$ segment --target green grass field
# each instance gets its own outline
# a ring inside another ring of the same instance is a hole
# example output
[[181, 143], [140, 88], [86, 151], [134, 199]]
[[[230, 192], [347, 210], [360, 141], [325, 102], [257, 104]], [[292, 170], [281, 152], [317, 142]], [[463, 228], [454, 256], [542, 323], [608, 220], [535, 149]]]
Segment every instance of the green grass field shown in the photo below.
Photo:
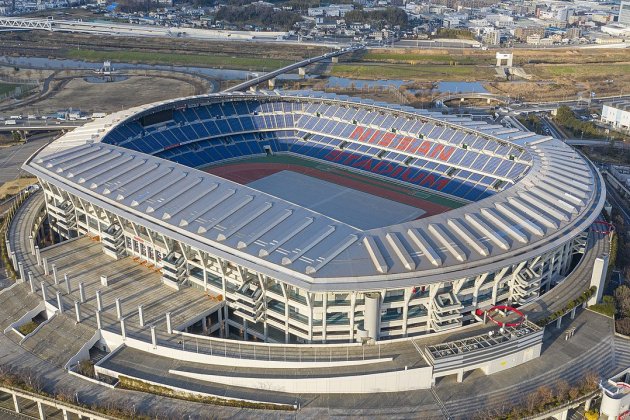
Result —
[[7, 93], [13, 92], [18, 85], [14, 84], [4, 83], [0, 82], [0, 95], [3, 95]]
[[333, 76], [354, 78], [361, 79], [393, 79], [416, 80], [420, 81], [453, 80], [459, 81], [466, 80], [492, 80], [494, 73], [494, 69], [472, 66], [430, 65], [388, 64], [380, 64], [376, 65], [364, 64], [337, 64], [332, 68], [331, 75]]
[[579, 78], [598, 77], [608, 77], [618, 75], [622, 76], [630, 74], [630, 64], [610, 64], [589, 64], [588, 66], [568, 65], [556, 65], [532, 66], [531, 69], [534, 73], [542, 77], [552, 77], [575, 76]]
[[214, 54], [210, 55], [177, 54], [136, 51], [101, 51], [80, 49], [82, 50], [69, 50], [66, 54], [66, 58], [98, 62], [106, 60], [111, 60], [115, 62], [139, 63], [207, 67], [222, 67], [234, 69], [270, 70], [283, 67], [292, 63], [292, 61], [279, 59], [265, 58], [236, 57]]

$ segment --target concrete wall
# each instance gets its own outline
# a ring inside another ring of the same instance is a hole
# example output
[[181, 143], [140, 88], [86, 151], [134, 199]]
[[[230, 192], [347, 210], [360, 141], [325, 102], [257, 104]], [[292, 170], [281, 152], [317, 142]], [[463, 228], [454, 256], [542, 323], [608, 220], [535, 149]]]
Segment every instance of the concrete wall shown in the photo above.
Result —
[[421, 368], [373, 374], [319, 378], [295, 378], [291, 377], [283, 378], [225, 376], [195, 373], [169, 369], [169, 373], [200, 380], [233, 386], [292, 393], [357, 393], [398, 392], [430, 388], [432, 380], [432, 367]]
[[[219, 355], [211, 355], [162, 346], [153, 347], [152, 343], [139, 340], [128, 337], [123, 341], [122, 336], [102, 329], [101, 334], [101, 341], [108, 349], [116, 349], [123, 344], [132, 348], [165, 357], [191, 362], [223, 366], [232, 366], [256, 368], [270, 369], [275, 368], [279, 369], [320, 368], [347, 366], [358, 366], [368, 364], [384, 363], [392, 361], [392, 357], [384, 357], [380, 359], [357, 360], [343, 361], [322, 361], [312, 362], [261, 360], [227, 357], [220, 356], [222, 347], [217, 347], [216, 350]], [[191, 345], [195, 342], [191, 340], [187, 342]]]

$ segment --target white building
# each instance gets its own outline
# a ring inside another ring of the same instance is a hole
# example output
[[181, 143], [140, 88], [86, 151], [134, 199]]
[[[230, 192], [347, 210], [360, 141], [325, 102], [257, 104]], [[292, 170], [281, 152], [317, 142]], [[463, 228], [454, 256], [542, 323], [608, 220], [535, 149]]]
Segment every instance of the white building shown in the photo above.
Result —
[[625, 0], [627, 1], [621, 1], [620, 8], [618, 16], [618, 23], [628, 26], [630, 26], [630, 1]]
[[614, 377], [600, 383], [602, 391], [602, 400], [600, 410], [600, 418], [607, 419], [619, 419], [626, 418], [630, 412], [630, 367]]
[[630, 101], [626, 100], [622, 101], [615, 101], [605, 104], [604, 105], [602, 110], [601, 121], [605, 123], [610, 124], [613, 128], [618, 129], [630, 130]]

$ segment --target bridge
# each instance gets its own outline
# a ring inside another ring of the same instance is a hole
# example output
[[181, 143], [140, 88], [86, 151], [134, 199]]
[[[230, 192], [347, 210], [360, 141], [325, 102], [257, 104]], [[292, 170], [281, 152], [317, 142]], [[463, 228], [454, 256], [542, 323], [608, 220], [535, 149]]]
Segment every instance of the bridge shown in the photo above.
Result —
[[53, 24], [52, 20], [20, 18], [0, 17], [0, 28], [19, 29], [36, 29], [47, 30], [52, 31]]
[[472, 92], [452, 93], [451, 92], [438, 96], [433, 102], [442, 102], [442, 103], [454, 100], [459, 100], [463, 101], [469, 99], [476, 99], [485, 100], [489, 103], [492, 101], [507, 104], [514, 102], [514, 100], [509, 97], [490, 93], [478, 92]]
[[273, 82], [277, 76], [291, 71], [297, 69], [305, 67], [308, 65], [331, 58], [335, 58], [342, 55], [360, 50], [364, 48], [363, 46], [355, 46], [331, 52], [317, 57], [309, 58], [265, 74], [261, 76], [251, 79], [231, 87], [222, 91], [225, 93], [241, 91], [255, 86], [266, 81], [270, 81], [270, 88], [272, 88], [276, 85]]

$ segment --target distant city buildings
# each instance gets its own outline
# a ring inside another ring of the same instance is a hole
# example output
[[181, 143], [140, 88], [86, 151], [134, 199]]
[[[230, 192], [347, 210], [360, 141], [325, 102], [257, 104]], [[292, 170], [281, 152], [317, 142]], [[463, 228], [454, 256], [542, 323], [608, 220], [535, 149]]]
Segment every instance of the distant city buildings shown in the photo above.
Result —
[[[445, 36], [475, 41], [475, 46], [512, 46], [520, 44], [546, 45], [595, 44], [621, 43], [630, 41], [630, 0], [622, 0], [620, 7], [612, 3], [583, 0], [544, 3], [525, 0], [477, 0], [471, 3], [454, 0], [360, 0], [350, 4], [329, 4], [324, 6], [301, 8], [297, 5], [283, 5], [262, 1], [253, 2], [254, 7], [267, 7], [275, 11], [269, 14], [290, 12], [297, 19], [295, 24], [283, 25], [270, 19], [268, 23], [257, 18], [232, 21], [216, 17], [224, 6], [192, 6], [188, 4], [172, 3], [172, 0], [155, 0], [149, 3], [151, 9], [137, 8], [132, 11], [118, 3], [102, 0], [0, 0], [0, 15], [18, 16], [38, 10], [77, 7], [93, 11], [96, 19], [109, 18], [134, 24], [163, 26], [171, 28], [202, 28], [258, 32], [286, 30], [286, 39], [309, 41], [333, 37], [339, 42], [363, 42], [373, 45], [384, 45], [401, 39], [424, 40], [437, 37], [441, 29], [448, 29]], [[67, 12], [51, 10], [50, 15], [55, 19], [63, 19]], [[360, 13], [351, 13], [358, 5], [362, 5]], [[134, 4], [144, 4], [142, 0], [128, 0]], [[406, 19], [399, 19], [400, 11], [404, 11]], [[374, 17], [366, 18], [370, 13]]]

